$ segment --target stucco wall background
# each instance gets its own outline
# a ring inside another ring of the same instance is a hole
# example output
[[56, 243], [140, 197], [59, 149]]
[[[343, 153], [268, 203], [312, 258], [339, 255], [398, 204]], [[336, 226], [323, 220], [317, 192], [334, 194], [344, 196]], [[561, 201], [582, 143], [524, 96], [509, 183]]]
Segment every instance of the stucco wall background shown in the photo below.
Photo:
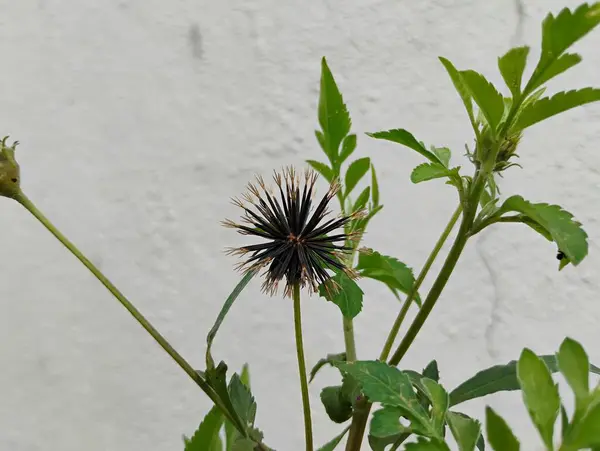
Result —
[[[408, 174], [421, 158], [406, 148], [369, 139], [361, 133], [403, 126], [428, 143], [451, 146], [458, 162], [471, 135], [463, 108], [437, 56], [446, 56], [459, 67], [479, 70], [501, 86], [495, 59], [511, 46], [526, 43], [538, 52], [541, 20], [547, 11], [579, 4], [574, 1], [459, 0], [311, 2], [263, 0], [94, 1], [0, 0], [0, 133], [22, 141], [18, 153], [25, 192], [121, 288], [189, 360], [202, 367], [205, 337], [225, 298], [239, 279], [223, 249], [241, 240], [218, 222], [238, 213], [229, 202], [253, 175], [321, 156], [314, 138], [320, 57], [325, 54], [347, 102], [360, 143], [355, 155], [370, 156], [378, 167], [383, 210], [372, 223], [364, 242], [419, 269], [454, 208], [456, 194], [441, 182], [411, 185]], [[24, 210], [8, 199], [0, 199], [0, 449], [10, 451], [181, 450], [181, 433], [191, 434], [210, 405], [207, 399], [86, 270]], [[504, 194], [557, 203], [574, 212], [589, 234], [591, 253], [580, 267], [557, 272], [554, 247], [525, 227], [507, 225], [486, 231], [470, 244], [432, 316], [403, 363], [408, 368], [421, 369], [432, 357], [438, 360], [444, 385], [451, 388], [481, 368], [514, 359], [525, 345], [541, 353], [553, 353], [566, 334], [586, 344], [592, 360], [599, 363], [600, 277], [600, 106], [592, 104], [529, 129], [520, 147], [522, 169], [508, 170], [501, 186]], [[304, 449], [290, 302], [262, 295], [255, 280], [235, 305], [218, 336], [214, 352], [235, 370], [249, 360], [258, 408], [257, 422], [271, 445], [283, 451]], [[364, 280], [365, 306], [356, 323], [359, 358], [377, 355], [399, 306], [384, 286]], [[325, 354], [344, 349], [338, 308], [313, 296], [303, 302], [309, 366]], [[463, 405], [464, 412], [482, 417], [484, 404], [489, 403], [507, 418], [528, 449], [542, 449], [516, 392]], [[575, 47], [585, 58], [581, 65], [549, 85], [552, 90], [600, 84], [600, 32], [596, 31]], [[343, 428], [330, 424], [318, 399], [320, 388], [337, 380], [334, 370], [320, 373], [311, 390], [317, 444], [322, 444]]]

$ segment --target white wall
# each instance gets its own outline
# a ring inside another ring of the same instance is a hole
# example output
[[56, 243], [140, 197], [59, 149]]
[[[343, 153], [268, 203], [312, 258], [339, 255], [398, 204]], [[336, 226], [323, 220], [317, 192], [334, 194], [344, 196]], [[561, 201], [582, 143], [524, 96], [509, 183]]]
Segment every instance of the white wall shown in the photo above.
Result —
[[[239, 236], [219, 225], [220, 219], [238, 214], [228, 198], [240, 193], [252, 175], [321, 156], [314, 138], [320, 57], [326, 55], [348, 105], [359, 140], [358, 154], [371, 156], [379, 169], [384, 210], [374, 221], [364, 243], [419, 268], [454, 207], [455, 193], [441, 182], [413, 186], [407, 177], [421, 157], [399, 146], [369, 139], [361, 133], [403, 126], [428, 143], [450, 146], [463, 165], [463, 145], [472, 140], [462, 105], [436, 56], [447, 56], [459, 67], [480, 70], [500, 85], [495, 59], [512, 45], [527, 43], [539, 48], [540, 22], [547, 11], [578, 4], [572, 0], [515, 3], [511, 0], [331, 1], [222, 0], [132, 1], [0, 0], [0, 132], [18, 140], [24, 190], [52, 220], [88, 254], [189, 359], [203, 367], [204, 338], [223, 301], [240, 277], [232, 270], [235, 260], [223, 254], [223, 248], [240, 242]], [[181, 450], [181, 433], [191, 433], [210, 403], [90, 274], [16, 203], [0, 198], [0, 313], [0, 449], [14, 451]], [[541, 353], [552, 353], [566, 334], [584, 342], [596, 363], [600, 309], [600, 105], [590, 105], [529, 129], [519, 151], [524, 170], [510, 170], [502, 181], [503, 193], [562, 204], [583, 222], [590, 238], [590, 255], [580, 267], [557, 272], [554, 247], [524, 227], [507, 225], [489, 230], [470, 243], [438, 306], [403, 364], [419, 370], [432, 358], [438, 358], [443, 382], [449, 389], [482, 367], [516, 358], [525, 345]], [[234, 307], [218, 337], [215, 352], [235, 369], [250, 360], [255, 394], [259, 405], [258, 422], [270, 444], [280, 450], [302, 450], [301, 414], [289, 301], [262, 296], [256, 280]], [[399, 306], [384, 286], [365, 281], [365, 309], [356, 322], [359, 357], [375, 357]], [[304, 304], [308, 364], [328, 353], [342, 350], [341, 320], [335, 307], [314, 296]], [[529, 450], [541, 448], [524, 412], [518, 392], [464, 405], [464, 412], [482, 417], [487, 402], [506, 416]], [[600, 30], [577, 45], [585, 61], [550, 87], [554, 90], [600, 84]], [[337, 379], [330, 369], [318, 377], [311, 391], [317, 442], [322, 443], [342, 428], [329, 423], [319, 401], [319, 388]]]

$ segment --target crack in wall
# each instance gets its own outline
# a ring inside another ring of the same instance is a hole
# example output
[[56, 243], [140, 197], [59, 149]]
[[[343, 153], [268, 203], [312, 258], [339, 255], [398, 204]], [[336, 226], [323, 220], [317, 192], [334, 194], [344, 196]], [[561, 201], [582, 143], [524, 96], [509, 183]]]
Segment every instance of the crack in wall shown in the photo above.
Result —
[[494, 342], [494, 336], [498, 326], [501, 321], [499, 311], [501, 304], [501, 297], [499, 292], [498, 277], [495, 269], [491, 263], [491, 260], [483, 246], [486, 235], [482, 235], [475, 243], [475, 248], [478, 255], [482, 261], [489, 275], [493, 291], [493, 297], [488, 325], [486, 326], [484, 334], [487, 352], [490, 357], [495, 358], [498, 356], [498, 352], [495, 347]]
[[524, 28], [524, 25], [527, 15], [525, 8], [524, 0], [514, 0], [515, 7], [517, 15], [517, 21], [514, 33], [511, 39], [511, 45], [514, 46], [518, 45], [522, 40]]

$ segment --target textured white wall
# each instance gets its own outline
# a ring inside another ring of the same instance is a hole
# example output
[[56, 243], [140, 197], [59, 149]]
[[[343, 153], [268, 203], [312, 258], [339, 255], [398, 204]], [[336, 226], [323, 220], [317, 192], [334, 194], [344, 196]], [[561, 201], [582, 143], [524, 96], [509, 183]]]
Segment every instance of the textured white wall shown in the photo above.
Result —
[[[453, 209], [455, 194], [440, 182], [413, 186], [407, 176], [421, 158], [402, 147], [367, 139], [362, 132], [403, 126], [428, 143], [450, 146], [460, 160], [465, 141], [470, 141], [469, 127], [460, 102], [436, 56], [445, 55], [459, 67], [479, 70], [500, 84], [495, 58], [513, 45], [527, 43], [539, 47], [540, 22], [547, 11], [578, 4], [570, 0], [517, 3], [511, 0], [329, 1], [224, 0], [132, 1], [0, 0], [0, 131], [22, 141], [19, 152], [24, 190], [52, 220], [90, 256], [188, 358], [202, 367], [205, 336], [222, 303], [239, 278], [222, 249], [240, 238], [218, 224], [222, 218], [238, 214], [228, 197], [239, 194], [252, 175], [321, 156], [314, 138], [320, 57], [325, 54], [348, 104], [359, 140], [357, 154], [371, 156], [379, 169], [384, 210], [373, 222], [365, 243], [419, 268]], [[210, 405], [206, 398], [80, 264], [15, 202], [0, 199], [0, 282], [0, 449], [14, 451], [180, 450], [182, 433], [191, 433]], [[510, 170], [501, 184], [505, 194], [519, 193], [532, 200], [557, 202], [575, 213], [590, 236], [590, 255], [581, 266], [557, 273], [554, 247], [524, 227], [508, 225], [488, 230], [469, 245], [438, 306], [404, 363], [416, 370], [437, 357], [445, 386], [450, 388], [482, 367], [516, 358], [524, 345], [545, 353], [554, 351], [566, 334], [584, 342], [597, 364], [600, 311], [600, 106], [592, 104], [530, 129], [521, 144], [522, 169]], [[272, 446], [280, 450], [302, 450], [301, 414], [289, 301], [262, 296], [255, 280], [233, 309], [216, 341], [216, 354], [236, 369], [249, 360], [259, 406], [258, 422]], [[398, 306], [385, 287], [365, 280], [366, 304], [356, 323], [359, 357], [371, 357], [378, 353]], [[326, 353], [342, 350], [341, 320], [335, 306], [313, 296], [304, 303], [307, 355], [310, 365]], [[576, 48], [585, 56], [583, 64], [550, 86], [557, 89], [600, 84], [600, 32], [596, 31]], [[516, 392], [485, 399], [507, 417], [529, 450], [540, 447]], [[318, 377], [311, 391], [317, 441], [321, 444], [342, 428], [329, 423], [317, 397], [321, 387], [337, 379], [330, 369]], [[464, 412], [482, 417], [484, 401], [464, 405]]]

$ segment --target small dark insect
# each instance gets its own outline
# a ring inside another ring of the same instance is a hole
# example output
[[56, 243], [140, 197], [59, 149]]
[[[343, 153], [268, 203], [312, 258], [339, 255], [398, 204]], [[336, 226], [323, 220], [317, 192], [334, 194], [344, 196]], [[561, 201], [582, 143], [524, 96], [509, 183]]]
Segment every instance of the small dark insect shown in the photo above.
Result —
[[559, 260], [563, 260], [566, 256], [563, 252], [559, 250], [556, 257]]
[[352, 249], [347, 242], [353, 239], [353, 233], [347, 234], [342, 230], [336, 233], [336, 229], [342, 228], [352, 220], [360, 217], [359, 213], [347, 216], [341, 216], [323, 221], [329, 213], [328, 204], [336, 195], [340, 188], [339, 183], [333, 182], [326, 193], [313, 211], [312, 204], [317, 173], [309, 169], [301, 176], [291, 167], [280, 173], [274, 173], [275, 191], [268, 188], [261, 177], [257, 177], [257, 185], [248, 184], [248, 192], [242, 196], [243, 200], [233, 199], [234, 204], [243, 209], [242, 225], [226, 219], [222, 224], [226, 226], [237, 229], [239, 233], [263, 238], [266, 242], [227, 250], [230, 254], [246, 256], [246, 260], [238, 265], [238, 269], [246, 272], [255, 271], [266, 267], [264, 274], [263, 291], [272, 295], [276, 293], [279, 281], [286, 279], [284, 295], [291, 296], [294, 285], [307, 286], [314, 292], [321, 284], [328, 290], [337, 289], [327, 270], [343, 271], [350, 277], [356, 277], [355, 272], [344, 264], [344, 258]]

